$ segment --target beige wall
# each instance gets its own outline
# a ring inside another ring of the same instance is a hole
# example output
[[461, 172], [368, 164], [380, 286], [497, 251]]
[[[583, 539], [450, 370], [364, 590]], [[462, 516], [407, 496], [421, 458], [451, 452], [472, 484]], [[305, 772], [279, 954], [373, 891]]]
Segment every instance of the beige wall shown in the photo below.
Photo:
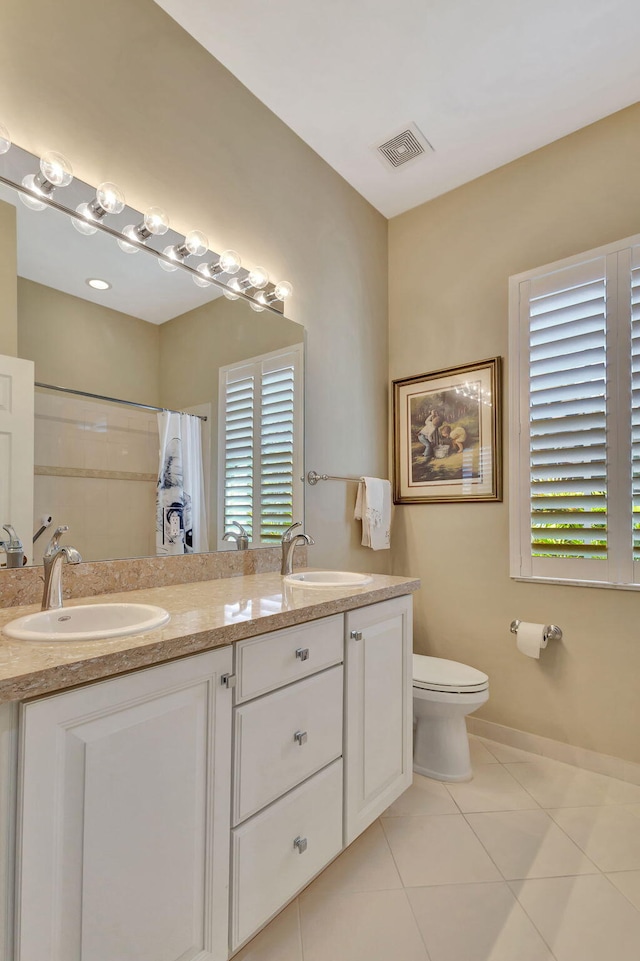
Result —
[[[264, 264], [275, 279], [288, 278], [296, 288], [289, 315], [307, 328], [307, 466], [330, 473], [386, 475], [387, 317], [387, 222], [325, 163], [150, 0], [115, 0], [102, 4], [65, 0], [64, 16], [54, 17], [46, 0], [8, 0], [3, 5], [0, 39], [0, 96], [4, 121], [16, 142], [36, 153], [52, 147], [68, 154], [79, 177], [96, 184], [107, 179], [122, 185], [132, 206], [164, 205], [177, 229], [200, 228], [208, 234], [213, 249], [235, 248], [248, 264]], [[386, 570], [388, 553], [360, 549], [358, 528], [351, 518], [355, 486], [329, 482], [307, 491], [307, 528], [317, 541], [309, 561], [359, 569]]]
[[22, 278], [18, 278], [18, 356], [35, 361], [35, 376], [38, 381], [153, 405], [160, 404], [159, 360], [160, 356], [160, 327], [144, 321]]
[[160, 326], [160, 376], [162, 388], [162, 402], [165, 406], [180, 408], [218, 401], [218, 370], [222, 366], [302, 342], [305, 328], [273, 313], [256, 313], [244, 302], [231, 302], [221, 297], [209, 303], [176, 317]]
[[16, 217], [15, 207], [0, 200], [0, 354], [12, 356], [17, 356], [17, 297], [16, 278], [17, 274]]
[[[504, 504], [428, 505], [396, 508], [393, 571], [422, 576], [423, 589], [416, 599], [416, 650], [467, 662], [489, 673], [492, 696], [480, 716], [500, 723], [634, 761], [640, 761], [640, 634], [640, 593], [626, 591], [518, 583], [508, 578], [508, 486]], [[393, 379], [508, 352], [508, 276], [640, 232], [640, 104], [593, 125], [390, 221], [390, 371]], [[513, 618], [561, 625], [565, 641], [550, 645], [538, 662], [518, 654], [508, 625]]]

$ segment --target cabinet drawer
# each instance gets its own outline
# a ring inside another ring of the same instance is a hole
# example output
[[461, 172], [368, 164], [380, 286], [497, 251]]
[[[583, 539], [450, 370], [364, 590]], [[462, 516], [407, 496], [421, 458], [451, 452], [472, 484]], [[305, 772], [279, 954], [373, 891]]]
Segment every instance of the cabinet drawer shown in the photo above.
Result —
[[233, 811], [233, 824], [243, 821], [342, 754], [343, 669], [340, 665], [235, 708], [235, 769]]
[[236, 703], [268, 692], [296, 680], [343, 661], [343, 616], [339, 614], [298, 626], [241, 641], [236, 644], [236, 672], [237, 676]]
[[[264, 811], [232, 831], [232, 891], [231, 946], [233, 951], [271, 917], [333, 858], [340, 852], [342, 845], [342, 760], [337, 760]], [[306, 844], [306, 849], [301, 851], [293, 842], [301, 838], [300, 849]]]

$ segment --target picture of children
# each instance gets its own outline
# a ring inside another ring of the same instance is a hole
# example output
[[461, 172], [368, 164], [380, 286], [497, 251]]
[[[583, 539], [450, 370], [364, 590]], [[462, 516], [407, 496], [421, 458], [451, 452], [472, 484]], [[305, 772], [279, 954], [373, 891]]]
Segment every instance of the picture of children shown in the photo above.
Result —
[[445, 424], [439, 429], [444, 443], [449, 443], [450, 453], [461, 453], [464, 448], [464, 444], [467, 438], [467, 433], [464, 427], [459, 424], [453, 426]]
[[425, 461], [433, 456], [436, 446], [440, 444], [439, 428], [442, 423], [442, 419], [437, 411], [432, 411], [426, 419], [424, 425], [418, 433], [418, 439], [424, 447], [424, 455]]
[[456, 452], [461, 453], [464, 448], [464, 444], [467, 438], [467, 433], [465, 429], [462, 425], [454, 425], [450, 432], [450, 440], [453, 444]]
[[480, 476], [480, 403], [477, 397], [462, 396], [453, 389], [419, 393], [411, 397], [410, 407], [411, 439], [411, 483], [447, 483]]

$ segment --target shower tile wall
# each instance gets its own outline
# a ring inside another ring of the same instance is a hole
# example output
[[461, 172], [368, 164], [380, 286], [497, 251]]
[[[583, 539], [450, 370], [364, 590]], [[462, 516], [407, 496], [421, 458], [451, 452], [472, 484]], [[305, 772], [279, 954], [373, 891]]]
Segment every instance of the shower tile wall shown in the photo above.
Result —
[[[35, 406], [35, 459], [34, 532], [39, 527], [42, 514], [53, 515], [52, 528], [66, 523], [70, 528], [68, 541], [77, 547], [85, 560], [143, 556], [155, 553], [155, 493], [158, 464], [158, 433], [155, 413], [91, 400], [36, 391]], [[68, 470], [74, 473], [84, 471], [101, 472], [102, 476], [59, 476], [37, 473], [44, 468]], [[39, 564], [50, 533], [46, 531], [34, 546], [34, 562]], [[106, 473], [118, 472], [134, 476], [113, 478]]]

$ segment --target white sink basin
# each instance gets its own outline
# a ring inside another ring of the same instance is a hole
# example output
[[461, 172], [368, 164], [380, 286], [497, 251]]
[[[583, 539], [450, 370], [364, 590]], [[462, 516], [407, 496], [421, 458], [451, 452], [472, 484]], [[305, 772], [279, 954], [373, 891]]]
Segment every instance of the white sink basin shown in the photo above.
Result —
[[30, 614], [10, 622], [2, 629], [6, 636], [13, 639], [31, 641], [78, 641], [113, 638], [141, 633], [152, 630], [168, 622], [171, 617], [168, 612], [158, 606], [130, 603], [101, 604], [70, 607]]
[[371, 583], [373, 578], [369, 575], [351, 572], [327, 570], [323, 571], [306, 571], [284, 576], [284, 582], [293, 586], [308, 588], [321, 588], [360, 587]]

